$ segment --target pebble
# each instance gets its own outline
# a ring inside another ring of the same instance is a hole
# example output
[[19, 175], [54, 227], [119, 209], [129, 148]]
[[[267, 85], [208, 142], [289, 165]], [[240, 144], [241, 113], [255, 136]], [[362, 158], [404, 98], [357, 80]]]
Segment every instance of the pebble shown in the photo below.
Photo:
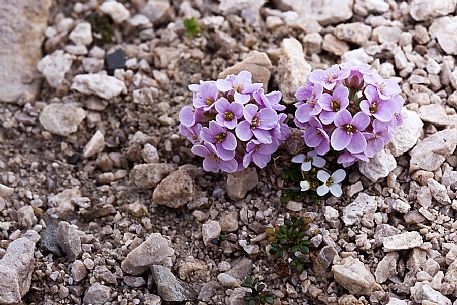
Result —
[[193, 179], [186, 171], [182, 170], [178, 170], [173, 172], [165, 178], [158, 184], [153, 193], [153, 200], [156, 204], [163, 205], [167, 206], [171, 208], [179, 208], [185, 205], [193, 200], [196, 192], [195, 188], [195, 184]]
[[326, 34], [323, 40], [322, 49], [337, 56], [341, 56], [350, 50], [350, 49], [349, 45], [345, 42], [336, 38], [334, 35], [330, 34]]
[[339, 40], [342, 40], [359, 45], [363, 45], [368, 42], [371, 35], [372, 30], [371, 26], [365, 24], [361, 22], [354, 22], [352, 23], [348, 23], [340, 24], [335, 27], [334, 34]]
[[154, 145], [147, 143], [146, 143], [143, 148], [142, 152], [141, 153], [143, 160], [147, 163], [158, 163], [159, 161], [159, 157], [157, 149]]
[[431, 304], [447, 305], [453, 305], [451, 300], [434, 289], [426, 282], [416, 282], [414, 286], [410, 290], [412, 299], [416, 302], [420, 304], [430, 304], [425, 301], [435, 302]]
[[353, 0], [312, 0], [306, 1], [284, 0], [280, 0], [279, 6], [285, 10], [293, 10], [306, 19], [313, 19], [318, 21], [322, 25], [337, 24], [350, 19], [353, 14], [352, 10]]
[[362, 161], [358, 162], [359, 171], [366, 177], [375, 183], [378, 179], [387, 177], [397, 166], [396, 160], [390, 152], [386, 150], [382, 150], [367, 162]]
[[397, 275], [397, 262], [399, 258], [399, 254], [397, 252], [393, 252], [391, 253], [387, 253], [378, 264], [376, 268], [375, 274], [376, 282], [380, 284], [385, 282], [392, 277], [396, 275]]
[[0, 184], [0, 197], [5, 199], [10, 197], [14, 192], [14, 188], [12, 188], [2, 184]]
[[395, 132], [393, 140], [387, 145], [390, 151], [394, 157], [398, 157], [402, 155], [413, 147], [417, 142], [423, 133], [422, 129], [424, 124], [419, 116], [416, 112], [403, 108], [402, 111], [403, 125], [399, 126]]
[[451, 200], [447, 192], [447, 190], [445, 186], [441, 184], [433, 178], [429, 178], [427, 181], [427, 184], [433, 198], [438, 202], [443, 205], [447, 205], [451, 204]]
[[54, 254], [57, 256], [61, 256], [63, 255], [57, 241], [57, 227], [58, 226], [53, 223], [48, 223], [46, 229], [41, 232], [41, 236], [40, 247], [46, 251]]
[[137, 247], [131, 251], [121, 263], [121, 268], [127, 273], [134, 275], [140, 275], [147, 271], [149, 267], [156, 264], [160, 264], [168, 259], [173, 256], [175, 252], [170, 246], [169, 241], [163, 237], [160, 233], [152, 233], [147, 239], [147, 240]]
[[105, 1], [99, 8], [100, 11], [105, 14], [110, 16], [115, 23], [121, 23], [129, 19], [130, 17], [130, 13], [129, 11], [122, 3], [114, 1]]
[[434, 19], [429, 29], [430, 36], [437, 39], [439, 45], [447, 54], [452, 55], [457, 55], [457, 17], [455, 16], [451, 17], [448, 16]]
[[350, 204], [345, 207], [344, 206], [342, 219], [346, 226], [350, 225], [361, 224], [368, 227], [373, 227], [374, 225], [373, 218], [374, 220], [374, 215], [377, 209], [376, 196], [370, 196], [364, 193], [359, 193], [354, 201]]
[[51, 87], [58, 88], [62, 83], [65, 77], [65, 74], [70, 71], [73, 61], [73, 59], [71, 55], [65, 53], [61, 50], [58, 50], [51, 54], [46, 56], [38, 62], [37, 66], [37, 70], [41, 72], [45, 77], [48, 83]]
[[132, 183], [138, 188], [143, 189], [151, 189], [155, 187], [167, 176], [175, 169], [174, 165], [170, 163], [150, 163], [148, 164], [143, 164], [135, 165], [133, 169], [131, 170], [129, 178]]
[[240, 287], [240, 284], [236, 278], [226, 273], [221, 273], [217, 276], [217, 280], [226, 288], [233, 288]]
[[160, 297], [156, 295], [147, 293], [145, 294], [144, 295], [144, 305], [162, 305], [162, 302]]
[[89, 95], [96, 95], [101, 98], [108, 100], [110, 100], [118, 96], [123, 92], [127, 90], [124, 82], [112, 76], [107, 75], [99, 73], [95, 74], [84, 74], [76, 75], [70, 88], [84, 94]]
[[376, 282], [374, 277], [370, 271], [365, 265], [364, 263], [357, 259], [350, 257], [345, 257], [341, 262], [341, 263], [332, 267], [332, 270], [335, 280], [352, 294], [357, 296], [364, 295], [371, 295], [373, 292], [381, 289], [379, 285]]
[[149, 0], [146, 4], [140, 11], [141, 14], [147, 17], [152, 23], [156, 24], [164, 22], [167, 20], [172, 10], [168, 1], [154, 0]]
[[54, 103], [46, 106], [42, 111], [40, 115], [39, 120], [44, 129], [54, 134], [62, 136], [67, 136], [77, 131], [79, 124], [83, 121], [86, 116], [86, 112], [81, 108], [73, 104], [60, 104]]
[[109, 74], [113, 75], [116, 69], [124, 69], [125, 67], [126, 60], [124, 51], [122, 49], [118, 49], [112, 53], [108, 53], [105, 60], [106, 64], [106, 68]]
[[[422, 120], [422, 121], [431, 123], [436, 126], [439, 127], [445, 127], [451, 125], [451, 120], [442, 106], [437, 104], [431, 104], [427, 105], [423, 105], [419, 108], [417, 113]], [[456, 120], [454, 120], [454, 124], [457, 125]]]
[[224, 214], [219, 222], [221, 229], [222, 232], [227, 233], [234, 232], [238, 231], [239, 227], [238, 222], [238, 215], [237, 211], [234, 211]]
[[303, 204], [302, 202], [298, 202], [290, 200], [290, 202], [289, 200], [286, 206], [286, 209], [293, 212], [298, 212], [302, 210], [303, 208]]
[[123, 281], [124, 279], [124, 283], [125, 283], [129, 286], [134, 288], [143, 286], [147, 283], [145, 281], [142, 277], [124, 276]]
[[97, 130], [96, 132], [85, 146], [83, 150], [83, 158], [87, 159], [100, 153], [104, 150], [105, 146], [105, 141], [103, 133], [101, 131]]
[[404, 300], [399, 299], [397, 298], [391, 297], [390, 296], [389, 301], [386, 305], [408, 305], [406, 301]]
[[79, 256], [82, 252], [80, 235], [78, 235], [76, 226], [72, 225], [65, 221], [59, 221], [57, 228], [57, 234], [56, 236], [58, 245], [62, 250], [70, 261], [75, 261]]
[[163, 301], [174, 302], [195, 301], [197, 296], [194, 290], [188, 284], [177, 279], [170, 270], [170, 269], [159, 265], [155, 265], [151, 267], [152, 277], [157, 287], [157, 293]]
[[77, 188], [73, 188], [71, 189], [67, 189], [55, 195], [55, 200], [57, 204], [57, 213], [61, 216], [63, 216], [70, 212], [74, 210], [74, 201], [81, 197], [81, 191]]
[[313, 32], [315, 33], [310, 33], [304, 36], [302, 40], [304, 51], [305, 53], [310, 55], [320, 53], [322, 48], [322, 44], [323, 40], [322, 36], [318, 33]]
[[75, 260], [72, 265], [71, 269], [71, 273], [72, 277], [75, 282], [79, 282], [84, 279], [87, 275], [88, 273], [86, 268], [84, 264], [79, 260]]
[[83, 301], [84, 304], [99, 305], [105, 304], [111, 300], [111, 288], [107, 286], [103, 285], [99, 283], [94, 283], [90, 285], [90, 286], [87, 290], [84, 296]]
[[423, 21], [431, 19], [438, 17], [447, 15], [454, 12], [457, 2], [456, 0], [444, 0], [440, 1], [426, 0], [417, 0], [412, 2], [410, 9], [410, 13], [413, 19], [417, 21]]
[[77, 45], [82, 45], [87, 46], [91, 44], [93, 40], [92, 36], [91, 25], [90, 23], [86, 22], [79, 22], [73, 30], [69, 36], [70, 40]]
[[324, 246], [319, 252], [318, 259], [322, 266], [326, 269], [330, 267], [333, 263], [335, 257], [338, 256], [338, 252], [336, 251], [335, 247], [331, 246]]
[[235, 200], [244, 198], [246, 196], [247, 192], [253, 189], [257, 186], [258, 182], [258, 177], [257, 172], [255, 168], [251, 167], [239, 172], [232, 174], [227, 174], [227, 182], [226, 187], [228, 196], [232, 199]]
[[36, 224], [37, 224], [38, 220], [36, 216], [35, 215], [33, 207], [29, 205], [27, 205], [18, 209], [17, 213], [17, 217], [19, 225], [25, 228], [29, 228]]
[[34, 256], [35, 252], [35, 245], [41, 237], [34, 231], [27, 231], [22, 237], [17, 239], [10, 243], [3, 257], [0, 261], [0, 304], [17, 304], [21, 303], [21, 299], [28, 291], [30, 287], [33, 272], [35, 267], [34, 264], [35, 260]]
[[415, 248], [421, 246], [423, 242], [422, 237], [417, 231], [412, 231], [385, 237], [383, 240], [383, 247], [385, 252], [390, 252], [394, 251], [405, 250]]
[[210, 245], [212, 240], [218, 238], [221, 232], [221, 227], [218, 221], [211, 220], [206, 223], [202, 225], [202, 235], [203, 241], [206, 246]]

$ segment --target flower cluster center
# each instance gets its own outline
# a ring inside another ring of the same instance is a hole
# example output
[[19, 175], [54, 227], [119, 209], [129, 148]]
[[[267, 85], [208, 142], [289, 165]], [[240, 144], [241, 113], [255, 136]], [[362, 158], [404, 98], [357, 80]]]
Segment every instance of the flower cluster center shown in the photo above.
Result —
[[215, 101], [209, 97], [208, 98], [207, 96], [205, 101], [208, 106], [212, 105]]
[[325, 183], [329, 188], [333, 183], [333, 178], [331, 177], [329, 177]]
[[353, 125], [349, 124], [346, 124], [344, 127], [345, 131], [349, 134], [351, 135], [352, 134], [356, 131], [356, 129]]
[[371, 114], [376, 113], [379, 107], [377, 103], [375, 102], [374, 102], [369, 106], [369, 110]]
[[260, 123], [261, 121], [257, 115], [255, 116], [254, 116], [251, 122], [251, 128], [254, 129], [259, 126], [260, 126]]
[[224, 119], [227, 121], [229, 121], [233, 120], [235, 116], [234, 115], [231, 111], [226, 111], [224, 114]]
[[216, 144], [217, 142], [218, 144], [223, 142], [226, 138], [227, 134], [225, 133], [219, 133], [221, 134], [217, 134], [215, 137]]
[[334, 112], [338, 112], [340, 110], [341, 106], [340, 101], [335, 99], [333, 101], [332, 99], [331, 106], [331, 107]]

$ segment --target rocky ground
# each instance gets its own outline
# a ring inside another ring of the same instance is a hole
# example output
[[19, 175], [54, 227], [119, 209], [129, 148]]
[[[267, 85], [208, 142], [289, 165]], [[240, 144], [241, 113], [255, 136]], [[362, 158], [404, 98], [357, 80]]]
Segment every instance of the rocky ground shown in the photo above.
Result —
[[[457, 143], [457, 70], [454, 57], [457, 53], [456, 0], [416, 0], [407, 2], [388, 0], [220, 0], [150, 0], [96, 1], [7, 0], [0, 3], [0, 195], [0, 303], [65, 304], [244, 304], [241, 282], [248, 275], [262, 280], [274, 295], [276, 304], [330, 304], [457, 305], [457, 221], [457, 157], [454, 153]], [[192, 155], [189, 144], [178, 134], [178, 111], [192, 101], [186, 85], [247, 69], [271, 89], [282, 89], [285, 103], [294, 103], [293, 94], [312, 69], [349, 61], [371, 63], [383, 77], [394, 77], [402, 87], [405, 99], [404, 124], [389, 147], [369, 162], [351, 168], [342, 199], [311, 200], [280, 202], [286, 183], [281, 176], [299, 145], [293, 136], [265, 170], [250, 169], [237, 175], [210, 174], [203, 172], [200, 160]], [[270, 246], [264, 229], [282, 224], [291, 214], [312, 219], [311, 231], [318, 233], [311, 239], [310, 263], [302, 274], [290, 272], [283, 261], [268, 254]], [[188, 36], [182, 20], [195, 16], [201, 26], [201, 37]]]

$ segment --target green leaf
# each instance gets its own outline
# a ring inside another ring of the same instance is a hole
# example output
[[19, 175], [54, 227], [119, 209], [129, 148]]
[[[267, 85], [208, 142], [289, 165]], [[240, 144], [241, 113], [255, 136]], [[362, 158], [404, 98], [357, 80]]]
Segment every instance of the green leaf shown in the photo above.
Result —
[[188, 18], [184, 19], [183, 23], [185, 28], [185, 35], [189, 37], [197, 37], [201, 35], [201, 27], [200, 27], [198, 19], [195, 17], [191, 17], [193, 18]]

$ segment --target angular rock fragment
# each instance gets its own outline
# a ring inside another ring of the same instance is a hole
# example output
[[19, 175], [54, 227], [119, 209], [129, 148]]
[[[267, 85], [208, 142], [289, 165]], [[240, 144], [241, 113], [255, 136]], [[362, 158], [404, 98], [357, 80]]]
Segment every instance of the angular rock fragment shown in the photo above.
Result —
[[387, 177], [391, 171], [392, 171], [397, 167], [397, 163], [394, 157], [388, 152], [390, 151], [382, 150], [367, 162], [361, 161], [358, 162], [359, 170], [362, 174], [375, 183], [378, 179]]
[[86, 159], [98, 154], [99, 153], [103, 151], [105, 146], [105, 141], [104, 136], [101, 132], [101, 131], [97, 130], [97, 132], [93, 135], [89, 141], [85, 146], [83, 150], [83, 157]]
[[258, 181], [258, 177], [256, 169], [251, 167], [239, 172], [228, 175], [227, 180], [227, 193], [229, 197], [235, 200], [244, 198], [249, 190], [251, 190], [257, 185]]
[[394, 157], [398, 157], [409, 150], [416, 144], [423, 132], [423, 123], [421, 119], [417, 113], [413, 111], [403, 108], [402, 111], [403, 125], [399, 126], [395, 132], [394, 138], [392, 140], [389, 144], [388, 147], [390, 151]]
[[383, 240], [383, 247], [385, 252], [397, 251], [410, 249], [421, 246], [423, 242], [422, 236], [416, 231], [407, 232], [395, 235], [385, 237]]
[[381, 288], [376, 282], [374, 277], [370, 271], [365, 265], [364, 263], [357, 259], [350, 257], [345, 257], [341, 262], [341, 264], [332, 266], [332, 271], [337, 282], [351, 293], [357, 296], [364, 295], [371, 295], [374, 291], [381, 290]]
[[170, 163], [151, 163], [149, 164], [143, 164], [135, 165], [130, 174], [130, 180], [137, 188], [144, 189], [151, 189], [155, 187], [167, 176], [174, 170], [175, 166]]
[[71, 89], [73, 89], [84, 94], [91, 95], [96, 95], [104, 99], [109, 100], [120, 95], [123, 92], [127, 90], [124, 82], [112, 76], [107, 75], [98, 73], [99, 74], [82, 74], [75, 76]]
[[374, 215], [377, 209], [376, 196], [370, 196], [364, 193], [359, 193], [354, 201], [350, 204], [344, 208], [343, 213], [342, 219], [345, 225], [350, 226], [348, 225], [361, 224], [370, 227], [374, 226], [373, 218], [374, 220]]
[[87, 290], [84, 296], [83, 300], [84, 304], [98, 305], [102, 305], [105, 304], [110, 301], [111, 297], [111, 288], [108, 287], [99, 283], [93, 283]]
[[160, 182], [155, 189], [153, 193], [153, 201], [158, 204], [167, 206], [171, 208], [179, 208], [183, 206], [192, 201], [195, 195], [195, 187], [193, 178], [184, 170], [177, 170], [172, 173]]
[[57, 241], [60, 247], [70, 261], [74, 261], [82, 252], [80, 235], [79, 237], [78, 232], [77, 234], [76, 226], [72, 225], [65, 221], [61, 221], [58, 225], [57, 230]]
[[399, 254], [396, 252], [392, 252], [394, 253], [389, 253], [384, 256], [383, 258], [378, 264], [375, 272], [376, 282], [380, 284], [385, 282], [391, 277], [396, 275], [397, 273], [397, 262], [399, 258]]
[[197, 296], [196, 293], [190, 285], [177, 279], [174, 275], [169, 268], [158, 265], [151, 266], [152, 277], [157, 287], [157, 294], [161, 297], [163, 301], [174, 302], [195, 301]]
[[53, 53], [44, 57], [44, 58], [39, 61], [37, 68], [45, 77], [50, 86], [55, 88], [59, 87], [62, 83], [64, 79], [66, 73], [70, 70], [73, 60], [72, 56], [68, 54], [65, 54], [62, 50], [58, 50]]
[[67, 136], [77, 131], [79, 124], [83, 121], [86, 116], [86, 112], [81, 108], [75, 105], [71, 104], [60, 104], [54, 103], [46, 106], [43, 110], [40, 115], [39, 120], [42, 126], [48, 131], [54, 134], [62, 136]]
[[410, 13], [413, 19], [417, 21], [422, 21], [438, 17], [447, 15], [454, 12], [456, 7], [457, 1], [455, 0], [444, 0], [440, 1], [428, 0], [414, 0], [411, 4]]

